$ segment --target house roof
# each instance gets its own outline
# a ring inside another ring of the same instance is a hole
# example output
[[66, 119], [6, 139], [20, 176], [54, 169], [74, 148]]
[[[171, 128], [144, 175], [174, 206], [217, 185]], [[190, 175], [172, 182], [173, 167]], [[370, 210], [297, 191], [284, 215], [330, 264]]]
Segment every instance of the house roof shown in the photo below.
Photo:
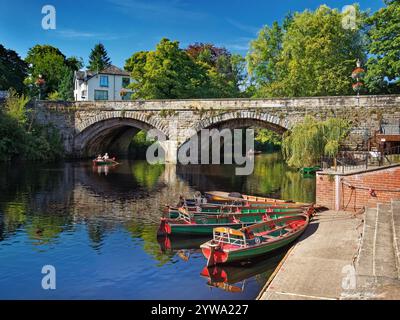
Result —
[[98, 74], [115, 75], [126, 76], [130, 76], [130, 73], [119, 68], [113, 65], [109, 65], [109, 66], [99, 72], [89, 71], [91, 70], [81, 71], [76, 71], [75, 76], [77, 79], [86, 81]]

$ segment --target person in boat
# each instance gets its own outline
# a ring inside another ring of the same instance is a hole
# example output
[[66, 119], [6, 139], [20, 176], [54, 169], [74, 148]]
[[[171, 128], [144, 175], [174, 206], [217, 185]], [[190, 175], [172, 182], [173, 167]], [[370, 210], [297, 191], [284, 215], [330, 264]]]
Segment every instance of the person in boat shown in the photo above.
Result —
[[101, 161], [99, 160], [103, 160], [103, 156], [102, 158], [101, 154], [98, 155], [96, 160]]
[[109, 157], [108, 153], [105, 153], [104, 157], [103, 155], [103, 160], [105, 160], [105, 161], [109, 159]]

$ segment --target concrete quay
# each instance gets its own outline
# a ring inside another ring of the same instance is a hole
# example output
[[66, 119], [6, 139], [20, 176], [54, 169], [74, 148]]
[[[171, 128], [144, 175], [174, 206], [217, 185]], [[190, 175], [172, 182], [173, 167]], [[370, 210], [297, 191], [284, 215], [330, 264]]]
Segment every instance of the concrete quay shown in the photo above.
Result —
[[399, 253], [400, 243], [400, 202], [394, 201], [385, 205], [378, 205], [376, 209], [368, 209], [362, 214], [357, 214], [341, 211], [327, 211], [318, 213], [314, 218], [309, 227], [296, 244], [292, 247], [271, 278], [260, 293], [257, 299], [262, 300], [344, 300], [375, 299], [400, 299], [400, 257]]

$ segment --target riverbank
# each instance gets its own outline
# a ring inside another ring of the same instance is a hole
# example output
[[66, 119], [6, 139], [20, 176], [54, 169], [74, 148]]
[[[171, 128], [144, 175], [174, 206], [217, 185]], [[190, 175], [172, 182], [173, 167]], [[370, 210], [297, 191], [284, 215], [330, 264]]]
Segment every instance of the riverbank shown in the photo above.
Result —
[[362, 214], [354, 214], [347, 212], [327, 211], [318, 214], [297, 244], [293, 246], [258, 296], [259, 300], [280, 300], [284, 299], [301, 300], [388, 299], [400, 299], [399, 246], [398, 235], [400, 231], [400, 202], [393, 200], [390, 204], [380, 205], [374, 209], [368, 209]]

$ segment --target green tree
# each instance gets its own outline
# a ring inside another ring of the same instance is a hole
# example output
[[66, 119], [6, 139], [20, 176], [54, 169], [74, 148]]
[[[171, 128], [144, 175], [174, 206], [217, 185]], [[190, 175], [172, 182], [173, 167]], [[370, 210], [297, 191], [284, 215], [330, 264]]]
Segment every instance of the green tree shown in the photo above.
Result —
[[66, 59], [66, 64], [69, 69], [73, 71], [77, 71], [83, 68], [84, 65], [83, 62], [82, 58], [79, 58], [75, 56], [72, 56]]
[[97, 43], [91, 51], [89, 58], [89, 62], [88, 69], [92, 71], [98, 72], [104, 69], [111, 64], [111, 60], [108, 56], [108, 54], [103, 44], [101, 43]]
[[257, 129], [255, 133], [255, 145], [257, 150], [272, 150], [277, 149], [281, 146], [282, 140], [282, 136], [275, 132], [271, 130], [265, 129]]
[[249, 73], [253, 78], [257, 86], [262, 86], [277, 80], [278, 79], [276, 66], [281, 54], [283, 37], [283, 31], [277, 22], [273, 22], [272, 27], [265, 26], [259, 31], [257, 39], [253, 40], [250, 44], [250, 48], [246, 57], [248, 64]]
[[173, 42], [164, 38], [160, 42], [156, 47], [155, 51], [136, 53], [126, 61], [125, 69], [131, 71], [131, 75], [134, 80], [130, 87], [133, 91], [133, 98], [153, 99], [156, 98], [162, 99], [189, 98], [201, 97], [201, 91], [206, 81], [206, 75], [205, 70], [195, 63], [185, 51], [179, 48], [179, 42], [175, 41]]
[[253, 42], [248, 57], [250, 71], [258, 85], [256, 95], [261, 97], [282, 96], [304, 96], [343, 95], [352, 93], [351, 80], [350, 75], [357, 59], [365, 62], [365, 42], [361, 28], [365, 14], [357, 8], [358, 24], [355, 29], [344, 29], [342, 23], [345, 14], [323, 5], [314, 11], [307, 10], [301, 13], [297, 13], [287, 18], [284, 25], [287, 30], [280, 28], [276, 23], [270, 28], [266, 27], [261, 31], [258, 39]]
[[17, 94], [15, 90], [10, 90], [9, 96], [6, 100], [4, 109], [0, 109], [0, 161], [8, 161], [17, 158], [27, 160], [53, 160], [63, 155], [63, 147], [59, 133], [53, 126], [43, 126], [36, 124], [32, 121], [28, 121], [27, 111], [27, 104], [30, 98]]
[[185, 50], [199, 66], [207, 72], [207, 80], [202, 91], [202, 97], [210, 98], [238, 97], [241, 95], [240, 86], [244, 86], [244, 81], [246, 76], [245, 71], [245, 60], [239, 55], [233, 55], [225, 48], [216, 47], [212, 44], [196, 43], [188, 46]]
[[31, 95], [37, 95], [38, 89], [36, 85], [36, 81], [40, 74], [45, 81], [45, 85], [42, 88], [41, 94], [44, 99], [50, 92], [57, 91], [63, 69], [66, 63], [66, 56], [58, 49], [49, 45], [37, 45], [29, 49], [27, 56], [25, 60], [29, 65], [29, 77], [24, 81], [31, 89], [30, 91]]
[[24, 88], [24, 84], [23, 82], [26, 76], [27, 72], [27, 64], [19, 56], [16, 52], [10, 49], [6, 49], [3, 45], [0, 44], [0, 90], [7, 90], [14, 87], [18, 92], [22, 92]]
[[298, 168], [316, 165], [323, 155], [335, 157], [337, 155], [340, 145], [349, 132], [351, 127], [351, 126], [348, 120], [336, 118], [331, 118], [324, 121], [319, 121], [310, 116], [306, 116], [304, 120], [293, 127], [291, 131], [284, 134], [283, 145], [282, 143], [284, 157], [289, 165]]
[[65, 66], [62, 71], [60, 82], [58, 88], [58, 93], [61, 100], [71, 101], [74, 100], [73, 92], [74, 88], [74, 74], [73, 70], [69, 67]]
[[369, 92], [377, 94], [382, 93], [400, 93], [400, 5], [400, 1], [396, 0], [385, 0], [386, 7], [380, 9], [367, 19], [369, 42], [368, 47], [368, 51], [371, 56], [366, 64], [367, 70], [365, 81]]

